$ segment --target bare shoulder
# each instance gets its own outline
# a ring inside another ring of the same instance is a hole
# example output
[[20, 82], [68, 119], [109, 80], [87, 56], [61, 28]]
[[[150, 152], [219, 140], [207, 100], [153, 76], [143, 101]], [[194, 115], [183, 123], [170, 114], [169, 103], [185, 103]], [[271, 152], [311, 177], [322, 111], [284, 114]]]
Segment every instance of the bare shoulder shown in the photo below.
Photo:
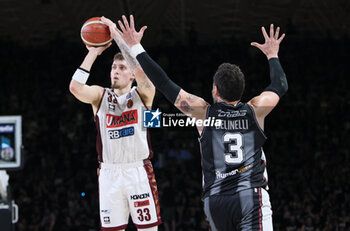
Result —
[[252, 106], [254, 110], [257, 117], [260, 118], [264, 118], [275, 108], [278, 103], [280, 98], [279, 97], [277, 94], [271, 91], [264, 91], [259, 95], [251, 99], [248, 103], [248, 104]]

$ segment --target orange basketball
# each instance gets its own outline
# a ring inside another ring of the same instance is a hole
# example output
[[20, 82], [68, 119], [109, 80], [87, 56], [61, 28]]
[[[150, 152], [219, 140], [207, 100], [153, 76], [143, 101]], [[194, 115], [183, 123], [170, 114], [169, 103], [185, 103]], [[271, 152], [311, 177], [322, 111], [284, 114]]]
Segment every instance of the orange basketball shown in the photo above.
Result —
[[107, 44], [112, 41], [112, 39], [110, 35], [110, 31], [107, 25], [103, 23], [100, 19], [100, 17], [94, 17], [89, 19], [83, 24], [83, 25], [81, 29], [81, 37], [84, 43], [89, 46], [95, 46], [93, 47], [103, 46]]

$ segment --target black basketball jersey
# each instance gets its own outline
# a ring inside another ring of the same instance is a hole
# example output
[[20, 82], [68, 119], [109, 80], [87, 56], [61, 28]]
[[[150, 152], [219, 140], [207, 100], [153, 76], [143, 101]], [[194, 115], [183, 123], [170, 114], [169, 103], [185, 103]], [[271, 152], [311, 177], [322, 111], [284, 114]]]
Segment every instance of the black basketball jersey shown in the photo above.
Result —
[[235, 106], [223, 103], [216, 103], [208, 107], [206, 118], [217, 119], [221, 120], [221, 126], [209, 126], [205, 127], [201, 136], [199, 139], [202, 158], [203, 182], [203, 197], [218, 194], [232, 194], [248, 188], [263, 187], [267, 186], [267, 181], [264, 176], [265, 170], [265, 158], [262, 149], [263, 144], [266, 140], [266, 137], [258, 124], [252, 107], [245, 103], [240, 102]]

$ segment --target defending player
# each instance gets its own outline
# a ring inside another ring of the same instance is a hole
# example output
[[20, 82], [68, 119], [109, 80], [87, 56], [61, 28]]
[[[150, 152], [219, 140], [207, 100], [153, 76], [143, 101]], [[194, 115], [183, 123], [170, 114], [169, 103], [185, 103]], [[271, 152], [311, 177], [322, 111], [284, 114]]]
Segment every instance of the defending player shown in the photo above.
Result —
[[213, 85], [212, 92], [214, 104], [210, 105], [201, 98], [188, 93], [172, 82], [163, 70], [147, 54], [137, 40], [132, 16], [130, 16], [130, 27], [125, 16], [123, 16], [123, 22], [118, 21], [122, 31], [118, 31], [109, 20], [103, 19], [110, 26], [110, 30], [116, 30], [123, 38], [149, 78], [153, 83], [165, 96], [168, 100], [184, 113], [200, 121], [213, 117], [222, 121], [220, 126], [205, 127], [197, 122], [197, 126], [200, 136], [199, 140], [201, 148], [203, 173], [204, 179], [203, 191], [204, 209], [211, 226], [212, 230], [226, 231], [231, 230], [272, 230], [272, 212], [267, 187], [265, 159], [262, 147], [266, 139], [264, 132], [264, 119], [278, 103], [281, 96], [285, 94], [288, 88], [287, 80], [278, 58], [279, 46], [285, 35], [279, 36], [279, 27], [274, 31], [273, 25], [270, 26], [270, 33], [269, 37], [263, 27], [262, 32], [265, 39], [265, 44], [251, 43], [265, 54], [269, 62], [271, 83], [263, 92], [246, 103], [240, 101], [244, 90], [245, 82], [243, 74], [238, 66], [227, 63], [220, 64], [213, 78]]
[[[127, 227], [129, 214], [138, 230], [144, 230], [155, 231], [161, 222], [157, 188], [153, 168], [150, 161], [151, 153], [147, 137], [147, 130], [142, 127], [142, 115], [147, 106], [151, 106], [155, 93], [155, 88], [139, 66], [136, 60], [131, 58], [126, 47], [121, 48], [123, 55], [119, 53], [115, 55], [110, 73], [111, 88], [104, 88], [95, 85], [91, 86], [86, 84], [90, 70], [97, 57], [111, 45], [103, 47], [87, 47], [88, 53], [80, 67], [76, 71], [70, 83], [70, 91], [81, 102], [91, 104], [97, 128], [97, 145], [98, 159], [100, 163], [99, 178], [100, 219], [102, 231], [113, 230], [123, 230]], [[138, 41], [141, 41], [145, 27], [134, 33]], [[131, 87], [135, 78], [138, 87]]]

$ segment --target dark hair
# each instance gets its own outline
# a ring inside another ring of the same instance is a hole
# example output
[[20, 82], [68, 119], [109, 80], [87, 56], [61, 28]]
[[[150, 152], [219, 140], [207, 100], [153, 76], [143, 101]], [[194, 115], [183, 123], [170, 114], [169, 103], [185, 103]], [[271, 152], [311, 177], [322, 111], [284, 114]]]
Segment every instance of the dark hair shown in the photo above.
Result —
[[125, 60], [121, 52], [118, 52], [118, 53], [114, 55], [113, 61], [116, 60]]
[[216, 87], [217, 87], [219, 95], [222, 99], [226, 100], [231, 102], [232, 101], [240, 100], [242, 96], [245, 86], [245, 79], [244, 75], [238, 66], [233, 64], [227, 63], [222, 63], [218, 68], [215, 74], [214, 73], [213, 82]]

